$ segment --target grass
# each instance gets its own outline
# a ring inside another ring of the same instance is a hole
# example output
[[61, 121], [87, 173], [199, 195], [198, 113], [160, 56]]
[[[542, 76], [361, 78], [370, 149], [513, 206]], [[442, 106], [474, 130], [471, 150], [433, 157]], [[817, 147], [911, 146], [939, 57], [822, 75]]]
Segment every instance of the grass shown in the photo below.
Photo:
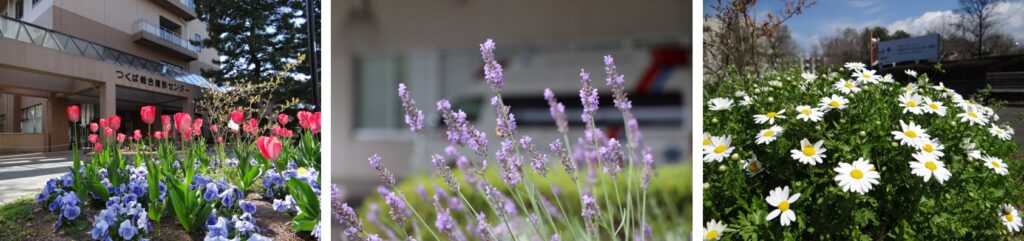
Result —
[[26, 239], [23, 227], [24, 227], [23, 222], [31, 218], [33, 210], [32, 197], [25, 197], [4, 205], [0, 206], [0, 241], [17, 240], [22, 240]]

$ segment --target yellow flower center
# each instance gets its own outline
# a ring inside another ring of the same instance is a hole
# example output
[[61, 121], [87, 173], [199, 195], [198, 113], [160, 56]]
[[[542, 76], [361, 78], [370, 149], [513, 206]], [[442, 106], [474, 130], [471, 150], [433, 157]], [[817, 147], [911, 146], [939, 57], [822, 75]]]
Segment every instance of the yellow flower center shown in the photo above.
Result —
[[873, 165], [870, 169], [870, 171], [876, 171], [876, 169]]
[[862, 171], [856, 169], [852, 171], [851, 170], [850, 175], [851, 177], [858, 180], [864, 177], [862, 176], [864, 175]]
[[863, 73], [865, 74], [862, 74], [862, 78], [867, 79], [869, 79], [873, 77], [869, 74], [867, 73]]
[[769, 118], [773, 118], [777, 117], [778, 113], [774, 112], [769, 112], [765, 115]]
[[925, 163], [925, 167], [931, 171], [935, 171], [938, 167], [933, 161], [929, 161]]
[[714, 151], [716, 154], [720, 154], [726, 151], [727, 147], [728, 146], [722, 145], [718, 145], [720, 146], [715, 147]]
[[802, 151], [805, 156], [812, 156], [816, 154], [816, 152], [815, 148], [810, 146], [805, 146], [807, 147], [803, 147]]
[[932, 104], [929, 104], [929, 107], [934, 110], [938, 110], [939, 108], [938, 104], [934, 103], [930, 103]]
[[995, 168], [999, 168], [1001, 167], [999, 163], [995, 161], [991, 161], [991, 165], [995, 167]]
[[838, 101], [834, 100], [833, 100], [828, 104], [833, 108], [837, 108], [841, 105], [840, 104]]
[[750, 162], [750, 164], [748, 166], [748, 171], [755, 173], [759, 171], [760, 169], [760, 168], [757, 162]]
[[719, 235], [718, 231], [716, 230], [709, 230], [706, 234], [704, 238], [707, 239], [717, 239]]
[[305, 167], [301, 167], [297, 169], [297, 173], [300, 175], [304, 175], [308, 173], [308, 169], [305, 168]]
[[785, 212], [785, 211], [789, 210], [790, 203], [789, 202], [784, 200], [779, 203], [778, 208], [781, 212]]
[[917, 107], [918, 105], [917, 101], [909, 100], [905, 102], [908, 107]]
[[703, 143], [703, 145], [708, 146], [712, 144], [712, 142], [711, 138], [704, 138]]
[[854, 86], [855, 85], [851, 82], [845, 82], [843, 86], [846, 88], [853, 88]]
[[909, 137], [910, 138], [917, 138], [917, 133], [911, 130], [906, 130], [908, 131], [904, 131], [905, 136]]
[[802, 109], [801, 112], [803, 115], [809, 115], [811, 114], [811, 110], [808, 108], [804, 109]]
[[928, 143], [927, 143], [923, 145], [923, 150], [926, 152], [930, 153], [934, 151], [934, 146], [932, 144]]
[[1008, 214], [1004, 214], [1006, 215], [1004, 216], [1008, 223], [1009, 222], [1013, 222], [1014, 219], [1012, 213], [1006, 213]]
[[970, 111], [967, 113], [970, 117], [974, 118], [978, 118], [978, 116], [974, 111]]
[[767, 130], [763, 135], [763, 137], [770, 137], [774, 135], [774, 131], [770, 130]]

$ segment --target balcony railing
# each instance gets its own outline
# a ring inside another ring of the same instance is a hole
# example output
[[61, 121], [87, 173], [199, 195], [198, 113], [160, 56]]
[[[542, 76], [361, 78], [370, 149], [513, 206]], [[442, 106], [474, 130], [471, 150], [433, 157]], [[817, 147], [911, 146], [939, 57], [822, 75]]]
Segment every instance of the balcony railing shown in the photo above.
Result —
[[134, 25], [134, 31], [137, 33], [142, 32], [151, 34], [157, 36], [162, 40], [176, 46], [184, 48], [195, 53], [200, 53], [201, 49], [200, 47], [191, 43], [190, 40], [183, 38], [179, 35], [155, 24], [147, 22], [143, 19], [138, 19]]
[[204, 78], [198, 75], [185, 72], [176, 67], [140, 57], [82, 39], [4, 16], [0, 16], [0, 37], [18, 41], [63, 52], [71, 55], [83, 57], [121, 66], [130, 67], [175, 79], [179, 81], [207, 88], [217, 88]]

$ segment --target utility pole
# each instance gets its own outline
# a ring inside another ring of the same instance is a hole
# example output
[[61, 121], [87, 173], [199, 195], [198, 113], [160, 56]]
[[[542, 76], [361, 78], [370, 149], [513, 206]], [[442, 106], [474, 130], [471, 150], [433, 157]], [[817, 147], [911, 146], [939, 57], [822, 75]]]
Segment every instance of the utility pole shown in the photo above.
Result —
[[316, 42], [318, 39], [316, 33], [316, 27], [315, 25], [316, 17], [313, 10], [314, 9], [313, 2], [315, 0], [305, 0], [306, 4], [306, 22], [308, 37], [308, 44], [307, 59], [309, 62], [311, 83], [314, 87], [312, 89], [315, 97], [313, 102], [319, 109], [321, 105], [320, 100], [320, 81], [318, 69], [318, 57], [315, 50]]

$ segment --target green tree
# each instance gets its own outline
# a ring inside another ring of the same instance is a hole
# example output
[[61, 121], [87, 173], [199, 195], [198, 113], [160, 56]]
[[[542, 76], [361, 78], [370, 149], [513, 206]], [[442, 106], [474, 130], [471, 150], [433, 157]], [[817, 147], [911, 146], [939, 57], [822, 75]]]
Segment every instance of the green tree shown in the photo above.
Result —
[[[220, 69], [208, 70], [203, 71], [202, 75], [218, 85], [229, 85], [247, 83], [262, 83], [270, 80], [278, 74], [283, 74], [285, 79], [272, 95], [272, 103], [283, 103], [292, 99], [299, 99], [301, 104], [311, 104], [317, 102], [311, 98], [319, 88], [314, 88], [310, 82], [310, 70], [309, 61], [304, 61], [294, 68], [285, 68], [291, 63], [298, 61], [297, 57], [308, 53], [310, 36], [305, 25], [309, 18], [305, 8], [306, 0], [256, 0], [246, 1], [224, 0], [205, 0], [196, 2], [196, 10], [200, 20], [206, 22], [209, 37], [199, 42], [202, 46], [215, 49], [221, 55], [213, 61], [220, 65]], [[312, 16], [315, 26], [320, 26], [320, 15], [319, 0], [310, 0], [314, 5]], [[319, 45], [314, 51], [314, 55], [305, 58], [319, 57], [320, 49]], [[313, 39], [319, 39], [320, 33], [319, 28], [315, 28]], [[319, 76], [320, 67], [315, 70]]]

